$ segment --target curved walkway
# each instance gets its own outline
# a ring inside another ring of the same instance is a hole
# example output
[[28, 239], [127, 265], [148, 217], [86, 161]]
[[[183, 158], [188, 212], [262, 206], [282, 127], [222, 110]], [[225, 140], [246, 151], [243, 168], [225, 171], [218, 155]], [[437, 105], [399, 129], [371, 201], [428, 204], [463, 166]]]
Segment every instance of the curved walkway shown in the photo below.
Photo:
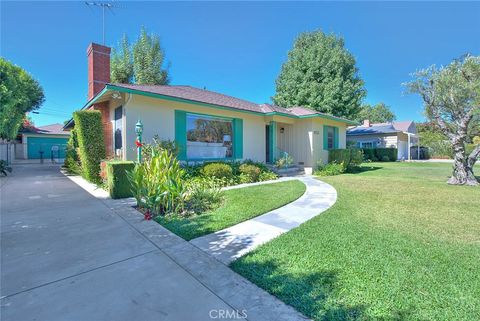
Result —
[[305, 194], [295, 201], [275, 210], [225, 229], [191, 240], [190, 242], [205, 252], [226, 264], [251, 251], [260, 245], [298, 226], [308, 220], [320, 214], [329, 208], [336, 202], [337, 196], [336, 190], [330, 185], [311, 177], [296, 177], [307, 186]]

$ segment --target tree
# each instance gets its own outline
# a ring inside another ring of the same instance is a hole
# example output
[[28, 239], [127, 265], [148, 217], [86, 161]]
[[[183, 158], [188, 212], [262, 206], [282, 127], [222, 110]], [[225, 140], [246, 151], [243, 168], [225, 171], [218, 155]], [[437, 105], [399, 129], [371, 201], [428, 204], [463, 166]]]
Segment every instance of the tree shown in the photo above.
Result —
[[391, 122], [396, 119], [396, 115], [391, 111], [390, 107], [383, 103], [379, 103], [375, 105], [370, 105], [366, 104], [361, 107], [360, 111], [357, 116], [356, 121], [360, 122], [367, 119], [374, 123], [382, 123]]
[[29, 74], [26, 71], [3, 58], [0, 58], [0, 138], [7, 139], [14, 139], [17, 135], [19, 129], [22, 124], [27, 112], [38, 109], [45, 100], [43, 90], [37, 81]]
[[410, 92], [419, 94], [424, 102], [425, 114], [429, 120], [433, 121], [450, 141], [453, 147], [454, 159], [453, 172], [448, 182], [449, 184], [468, 185], [479, 185], [474, 175], [473, 168], [480, 155], [480, 144], [477, 144], [469, 155], [466, 154], [465, 147], [469, 133], [469, 128], [478, 128], [480, 124], [480, 57], [467, 55], [461, 59], [455, 60], [446, 67], [437, 68], [433, 66], [419, 71], [413, 74], [414, 80], [406, 84]]
[[366, 94], [363, 81], [358, 74], [358, 70], [355, 65], [355, 58], [344, 48], [344, 40], [333, 34], [327, 35], [320, 31], [302, 33], [295, 41], [293, 48], [288, 54], [288, 59], [283, 65], [279, 76], [276, 81], [276, 94], [272, 98], [275, 104], [283, 107], [302, 106], [309, 107], [317, 111], [348, 118], [355, 118], [359, 111], [361, 102]]
[[164, 52], [160, 45], [160, 40], [158, 36], [154, 34], [148, 34], [145, 28], [142, 27], [140, 35], [136, 42], [131, 46], [126, 35], [123, 36], [117, 48], [113, 49], [111, 63], [111, 81], [115, 83], [131, 83], [149, 85], [165, 85], [169, 83], [168, 66], [163, 68], [165, 57]]
[[134, 77], [133, 66], [133, 62], [131, 50], [129, 41], [127, 36], [124, 34], [118, 46], [120, 49], [112, 48], [111, 71], [111, 82], [116, 83], [132, 83]]

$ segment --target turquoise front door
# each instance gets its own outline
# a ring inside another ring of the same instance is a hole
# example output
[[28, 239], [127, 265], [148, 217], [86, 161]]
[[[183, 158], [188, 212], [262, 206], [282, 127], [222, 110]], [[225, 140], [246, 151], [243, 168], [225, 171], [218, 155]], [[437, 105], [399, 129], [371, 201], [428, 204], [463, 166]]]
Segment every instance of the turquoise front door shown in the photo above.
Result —
[[65, 158], [65, 151], [68, 138], [37, 137], [27, 137], [27, 154], [29, 159], [38, 159], [42, 157], [45, 159], [49, 159], [53, 156], [55, 158]]

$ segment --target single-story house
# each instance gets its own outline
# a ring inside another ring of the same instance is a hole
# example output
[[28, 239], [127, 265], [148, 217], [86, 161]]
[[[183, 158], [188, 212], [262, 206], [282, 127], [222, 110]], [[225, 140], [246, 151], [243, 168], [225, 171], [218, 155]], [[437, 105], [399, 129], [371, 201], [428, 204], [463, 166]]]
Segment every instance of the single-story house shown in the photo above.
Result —
[[406, 121], [386, 123], [372, 123], [368, 120], [364, 120], [363, 125], [348, 128], [347, 133], [347, 142], [353, 144], [361, 148], [397, 148], [398, 152], [397, 156], [399, 160], [404, 160], [411, 159], [410, 149], [409, 147], [416, 145], [417, 147], [419, 142], [415, 123], [412, 121]]
[[[261, 162], [272, 163], [285, 152], [292, 156], [295, 164], [308, 169], [314, 167], [318, 161], [327, 162], [329, 149], [346, 147], [346, 134], [347, 126], [357, 124], [349, 120], [325, 114], [303, 107], [284, 108], [268, 104], [259, 104], [207, 90], [189, 86], [117, 84], [110, 83], [110, 48], [93, 43], [87, 49], [89, 89], [88, 100], [83, 109], [101, 110], [107, 155], [133, 161], [136, 157], [136, 140], [135, 125], [139, 120], [143, 125], [143, 142], [149, 142], [156, 135], [165, 140], [175, 140], [180, 148], [179, 159], [183, 161], [228, 160], [237, 160], [250, 159]], [[65, 125], [66, 129], [72, 128], [74, 124], [72, 120]]]
[[66, 145], [70, 136], [70, 132], [64, 129], [64, 125], [59, 123], [36, 127], [32, 126], [22, 129], [19, 133], [19, 137], [18, 141], [15, 145], [15, 159], [51, 159], [52, 157], [56, 159], [64, 159], [65, 155]]

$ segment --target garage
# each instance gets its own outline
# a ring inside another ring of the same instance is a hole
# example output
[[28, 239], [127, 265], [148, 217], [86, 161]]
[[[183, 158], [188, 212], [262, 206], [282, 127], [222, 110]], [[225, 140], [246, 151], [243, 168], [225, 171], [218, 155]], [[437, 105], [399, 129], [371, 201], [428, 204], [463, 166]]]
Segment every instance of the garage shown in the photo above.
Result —
[[23, 154], [23, 159], [48, 159], [63, 160], [65, 157], [65, 153], [70, 134], [68, 131], [63, 131], [63, 124], [54, 124], [40, 127], [31, 127], [21, 132], [21, 141], [23, 148], [19, 148], [19, 152], [17, 158]]

